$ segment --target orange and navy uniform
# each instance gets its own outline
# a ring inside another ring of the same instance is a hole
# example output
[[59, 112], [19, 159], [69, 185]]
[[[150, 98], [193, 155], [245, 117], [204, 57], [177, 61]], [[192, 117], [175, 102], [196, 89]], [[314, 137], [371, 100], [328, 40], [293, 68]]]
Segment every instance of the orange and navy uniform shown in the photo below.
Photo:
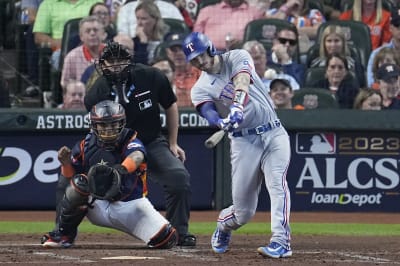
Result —
[[[72, 176], [70, 172], [66, 177], [72, 177], [73, 174], [87, 174], [91, 166], [100, 163], [104, 163], [109, 166], [112, 166], [116, 164], [121, 164], [128, 155], [135, 151], [142, 151], [146, 159], [146, 152], [143, 144], [140, 140], [136, 138], [136, 134], [133, 130], [125, 128], [122, 132], [121, 136], [115, 146], [115, 149], [111, 151], [105, 148], [98, 140], [96, 135], [92, 132], [86, 135], [86, 138], [76, 143], [72, 149], [71, 160], [72, 161], [71, 165], [73, 169]], [[147, 163], [141, 163], [134, 172], [129, 174], [122, 179], [121, 190], [123, 195], [122, 196], [121, 201], [128, 201], [147, 196]]]

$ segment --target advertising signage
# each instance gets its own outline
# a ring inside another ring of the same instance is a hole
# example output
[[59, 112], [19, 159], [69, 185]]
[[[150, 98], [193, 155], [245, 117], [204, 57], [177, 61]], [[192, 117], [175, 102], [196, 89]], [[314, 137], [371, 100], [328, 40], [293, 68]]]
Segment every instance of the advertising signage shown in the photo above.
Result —
[[[318, 112], [309, 112], [281, 113], [282, 121], [289, 133], [291, 142], [291, 163], [288, 170], [287, 179], [291, 194], [293, 211], [379, 211], [396, 212], [400, 211], [400, 179], [399, 175], [400, 145], [400, 127], [398, 121], [398, 113], [394, 112], [356, 113], [348, 112], [338, 115], [337, 111], [333, 114], [328, 111], [318, 110]], [[2, 111], [0, 118], [1, 129], [0, 134], [0, 209], [47, 209], [54, 208], [55, 200], [55, 191], [60, 165], [57, 159], [57, 150], [64, 145], [71, 146], [89, 130], [87, 113], [52, 111], [21, 112]], [[220, 153], [216, 150], [209, 150], [204, 147], [204, 141], [216, 130], [210, 128], [206, 120], [198, 115], [194, 110], [184, 110], [179, 113], [180, 136], [179, 143], [185, 149], [187, 157], [186, 165], [191, 175], [193, 209], [208, 209], [229, 204], [230, 187], [229, 154], [229, 146]], [[149, 185], [149, 197], [158, 208], [164, 204], [162, 188]], [[262, 188], [258, 209], [268, 210], [270, 205], [266, 189]], [[163, 113], [160, 118], [163, 126], [167, 123]], [[224, 187], [218, 187], [222, 178]], [[221, 154], [224, 160], [217, 160]]]
[[399, 172], [400, 134], [392, 132], [291, 132], [292, 158], [287, 177], [292, 197], [292, 210], [321, 210], [344, 211], [400, 211], [400, 197]]

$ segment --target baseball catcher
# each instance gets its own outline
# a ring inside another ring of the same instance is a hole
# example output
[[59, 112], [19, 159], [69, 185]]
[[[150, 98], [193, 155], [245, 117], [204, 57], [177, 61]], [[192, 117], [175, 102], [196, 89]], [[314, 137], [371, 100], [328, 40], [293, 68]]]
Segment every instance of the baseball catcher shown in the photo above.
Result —
[[105, 100], [93, 106], [90, 115], [91, 132], [82, 140], [75, 145], [72, 150], [65, 146], [60, 149], [58, 155], [61, 166], [62, 174], [71, 180], [59, 205], [55, 229], [42, 237], [42, 247], [62, 247], [67, 248], [73, 245], [77, 232], [77, 228], [85, 216], [95, 225], [117, 229], [143, 241], [151, 248], [170, 248], [176, 245], [177, 237], [175, 228], [157, 211], [146, 197], [147, 193], [146, 178], [146, 151], [141, 141], [136, 138], [136, 132], [130, 129], [125, 128], [126, 115], [123, 106], [113, 101]]

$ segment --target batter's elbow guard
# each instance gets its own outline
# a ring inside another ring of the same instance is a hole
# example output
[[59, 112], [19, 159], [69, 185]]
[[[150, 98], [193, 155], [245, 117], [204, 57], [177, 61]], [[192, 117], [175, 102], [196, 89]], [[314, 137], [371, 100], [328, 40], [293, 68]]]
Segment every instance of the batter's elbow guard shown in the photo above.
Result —
[[163, 226], [161, 230], [152, 238], [150, 240], [147, 245], [151, 248], [162, 249], [169, 249], [175, 246], [176, 246], [178, 239], [178, 235], [176, 229], [169, 224], [168, 224], [164, 226]]

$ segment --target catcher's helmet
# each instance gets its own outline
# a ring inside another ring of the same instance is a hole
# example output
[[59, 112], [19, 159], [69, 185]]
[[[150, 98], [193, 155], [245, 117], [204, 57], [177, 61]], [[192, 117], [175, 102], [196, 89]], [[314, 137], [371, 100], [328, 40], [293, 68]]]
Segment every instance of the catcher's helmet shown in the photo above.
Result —
[[189, 61], [193, 59], [199, 55], [204, 53], [204, 52], [208, 51], [209, 55], [214, 57], [217, 53], [216, 49], [209, 38], [205, 35], [199, 32], [193, 32], [187, 36], [184, 41], [182, 47], [184, 52], [186, 56], [187, 61]]
[[95, 65], [97, 71], [111, 81], [124, 80], [129, 72], [129, 68], [126, 66], [129, 66], [132, 60], [132, 56], [129, 50], [122, 45], [117, 42], [108, 42], [103, 49], [101, 54], [98, 60]]
[[109, 100], [105, 100], [98, 103], [92, 107], [90, 114], [90, 122], [91, 128], [98, 138], [99, 142], [107, 148], [111, 149], [115, 148], [116, 141], [118, 140], [124, 127], [126, 122], [126, 118], [125, 111], [122, 105], [118, 103]]

